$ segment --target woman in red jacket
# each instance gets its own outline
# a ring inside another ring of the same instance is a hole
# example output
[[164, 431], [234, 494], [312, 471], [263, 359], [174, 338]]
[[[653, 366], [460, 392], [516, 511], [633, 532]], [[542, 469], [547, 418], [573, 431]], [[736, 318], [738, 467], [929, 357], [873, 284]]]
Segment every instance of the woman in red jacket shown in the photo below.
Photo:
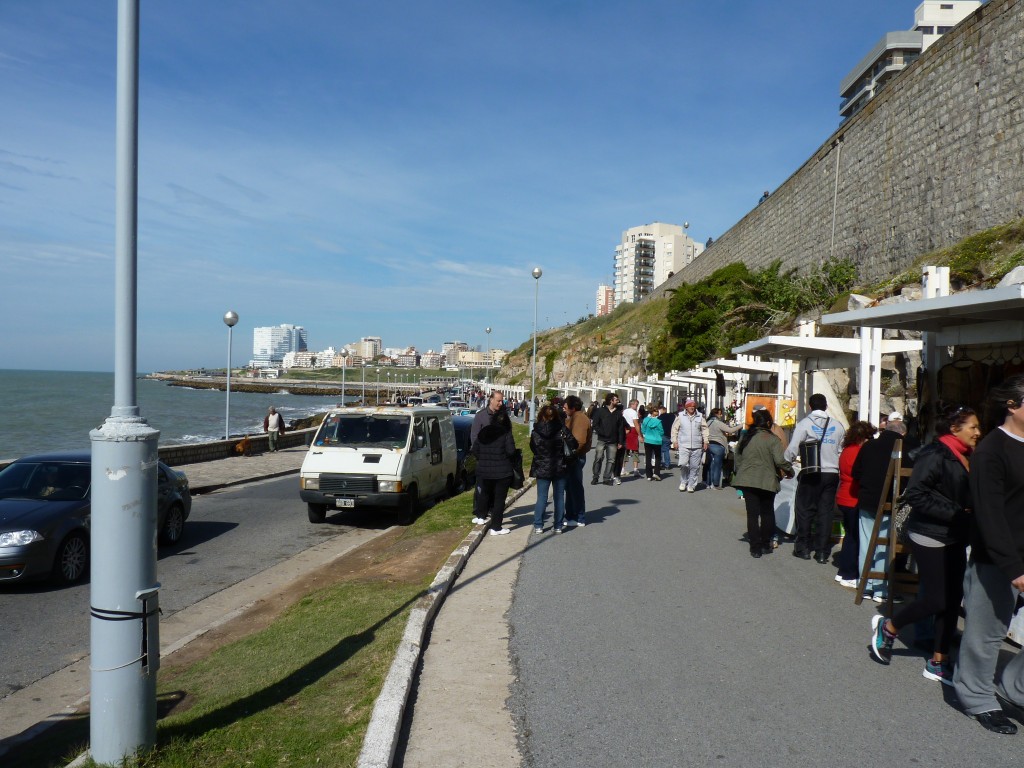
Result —
[[846, 433], [843, 443], [843, 449], [838, 461], [839, 467], [840, 479], [836, 497], [836, 504], [841, 514], [844, 533], [842, 547], [838, 557], [838, 572], [835, 579], [842, 587], [856, 589], [859, 573], [859, 516], [858, 499], [859, 485], [851, 474], [853, 465], [861, 448], [878, 431], [867, 421], [858, 421], [853, 423]]

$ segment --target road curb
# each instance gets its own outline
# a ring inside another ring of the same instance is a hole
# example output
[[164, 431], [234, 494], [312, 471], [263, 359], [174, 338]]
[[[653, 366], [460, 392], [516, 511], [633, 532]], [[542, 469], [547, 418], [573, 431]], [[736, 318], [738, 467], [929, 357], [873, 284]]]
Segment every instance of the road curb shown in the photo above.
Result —
[[261, 474], [258, 478], [248, 477], [218, 483], [214, 483], [190, 488], [190, 492], [193, 496], [207, 494], [228, 487], [245, 484], [268, 479], [273, 479], [300, 473], [300, 468], [286, 470]]
[[[424, 639], [427, 631], [457, 577], [488, 531], [481, 525], [474, 528], [454, 551], [436, 575], [427, 592], [411, 609], [406, 627], [380, 694], [375, 704], [357, 763], [358, 768], [391, 768], [397, 748], [404, 712], [424, 647]], [[506, 510], [531, 489], [535, 481], [528, 479], [524, 487], [506, 501]]]

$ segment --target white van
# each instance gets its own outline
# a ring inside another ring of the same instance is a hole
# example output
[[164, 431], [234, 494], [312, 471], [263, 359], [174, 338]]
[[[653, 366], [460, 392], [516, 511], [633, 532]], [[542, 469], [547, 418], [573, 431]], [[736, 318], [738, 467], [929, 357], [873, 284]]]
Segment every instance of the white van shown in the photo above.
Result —
[[457, 483], [457, 446], [450, 412], [436, 407], [384, 407], [348, 408], [329, 412], [317, 432], [300, 470], [300, 497], [307, 503], [309, 522], [322, 523], [329, 508], [352, 508], [375, 507], [395, 510], [403, 521], [412, 520], [420, 500], [454, 493]]

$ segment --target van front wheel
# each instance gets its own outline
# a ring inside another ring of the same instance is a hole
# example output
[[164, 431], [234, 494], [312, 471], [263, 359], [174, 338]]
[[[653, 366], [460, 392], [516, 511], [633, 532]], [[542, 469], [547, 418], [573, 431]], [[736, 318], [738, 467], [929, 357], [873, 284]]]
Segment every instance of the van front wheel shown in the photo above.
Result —
[[324, 522], [326, 518], [327, 505], [321, 504], [308, 503], [308, 516], [309, 522], [318, 524]]
[[414, 485], [406, 493], [402, 504], [398, 507], [397, 516], [398, 524], [403, 525], [411, 524], [416, 515], [418, 504], [418, 493], [417, 489]]

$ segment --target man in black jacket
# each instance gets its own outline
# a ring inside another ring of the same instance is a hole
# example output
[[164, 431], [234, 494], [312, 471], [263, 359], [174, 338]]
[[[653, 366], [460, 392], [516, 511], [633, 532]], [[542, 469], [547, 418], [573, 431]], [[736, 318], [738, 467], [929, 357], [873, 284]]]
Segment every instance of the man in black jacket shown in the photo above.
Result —
[[[592, 419], [593, 432], [597, 437], [593, 466], [592, 484], [599, 484], [603, 468], [605, 484], [612, 484], [617, 452], [623, 450], [625, 439], [625, 421], [619, 408], [620, 401], [617, 395], [610, 393], [605, 397], [603, 405], [594, 412]], [[616, 484], [621, 482], [617, 476], [613, 478]]]

